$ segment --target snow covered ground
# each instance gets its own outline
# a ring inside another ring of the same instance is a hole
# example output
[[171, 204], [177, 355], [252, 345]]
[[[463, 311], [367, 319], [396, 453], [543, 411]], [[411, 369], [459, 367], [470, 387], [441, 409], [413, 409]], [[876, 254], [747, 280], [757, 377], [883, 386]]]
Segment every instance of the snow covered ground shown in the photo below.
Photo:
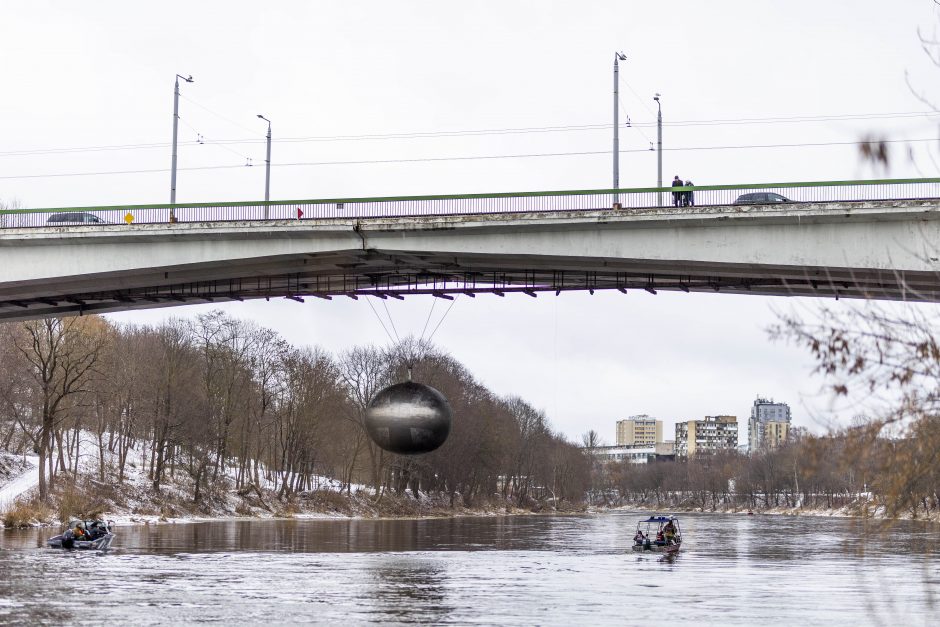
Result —
[[[295, 495], [289, 501], [276, 498], [274, 475], [261, 466], [258, 485], [235, 488], [236, 468], [229, 463], [221, 476], [206, 489], [200, 502], [194, 504], [192, 479], [184, 472], [166, 477], [159, 490], [154, 490], [143, 464], [149, 457], [149, 452], [139, 440], [131, 447], [122, 482], [117, 482], [116, 453], [105, 451], [105, 479], [100, 479], [97, 437], [83, 430], [79, 435], [79, 451], [77, 491], [70, 494], [72, 508], [83, 508], [118, 524], [184, 523], [227, 518], [274, 518], [283, 517], [306, 518], [387, 518], [470, 515], [503, 515], [507, 513], [527, 513], [507, 503], [485, 503], [478, 507], [452, 506], [448, 494], [387, 494], [378, 500], [374, 499], [372, 488], [354, 483], [346, 494], [342, 482], [327, 476], [314, 476], [309, 490]], [[12, 507], [18, 498], [25, 498], [38, 484], [38, 458], [0, 452], [0, 514]], [[54, 524], [53, 518], [35, 520], [34, 524]], [[56, 504], [48, 515], [54, 517]]]
[[27, 466], [26, 470], [9, 481], [0, 486], [0, 512], [2, 512], [12, 505], [17, 498], [24, 495], [38, 485], [39, 481], [39, 471], [38, 466], [39, 460], [37, 456], [27, 456], [25, 459]]

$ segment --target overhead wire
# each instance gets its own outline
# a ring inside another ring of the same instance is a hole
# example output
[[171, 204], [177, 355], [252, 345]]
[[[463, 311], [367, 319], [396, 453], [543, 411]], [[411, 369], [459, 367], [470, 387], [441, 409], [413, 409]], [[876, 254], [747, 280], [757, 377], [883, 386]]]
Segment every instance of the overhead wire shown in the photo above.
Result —
[[627, 81], [621, 81], [634, 95], [641, 104], [647, 111], [651, 115], [655, 116], [656, 114], [646, 102], [633, 88]]
[[[399, 139], [438, 138], [468, 136], [562, 132], [600, 130], [611, 129], [611, 123], [593, 124], [445, 131], [297, 137], [285, 137], [274, 140], [277, 144], [294, 143]], [[758, 118], [740, 118], [664, 121], [664, 127], [757, 124], [800, 123], [886, 119], [897, 119], [940, 116], [940, 112], [932, 111], [867, 114], [839, 114], [816, 116], [781, 116]], [[127, 144], [0, 151], [0, 156], [23, 156], [85, 152], [131, 150], [163, 148], [170, 146], [169, 142]], [[212, 141], [217, 144], [240, 144], [265, 143], [265, 138], [247, 138], [243, 139], [217, 139]], [[631, 121], [631, 127], [654, 127], [656, 122], [635, 122]], [[195, 144], [199, 142], [184, 142], [179, 145]]]
[[195, 133], [197, 134], [197, 140], [196, 144], [203, 145], [212, 145], [225, 150], [234, 154], [240, 158], [246, 160], [245, 166], [252, 166], [251, 158], [231, 148], [226, 144], [213, 141], [205, 135], [199, 132], [199, 130], [187, 123], [181, 116], [178, 120]]
[[[258, 132], [257, 129], [250, 128], [206, 106], [191, 98], [181, 94], [180, 97], [186, 101], [200, 108], [214, 116], [234, 126], [252, 133]], [[253, 164], [252, 158], [229, 148], [227, 146], [236, 142], [226, 141], [217, 141], [213, 140], [199, 143], [210, 143], [216, 146], [227, 150], [238, 156], [246, 161], [244, 165], [250, 168]], [[249, 142], [238, 142], [241, 143], [259, 143], [267, 140], [266, 139], [254, 139]], [[205, 135], [201, 135], [202, 139], [207, 139]]]
[[[622, 84], [626, 85], [636, 98], [639, 103], [645, 108], [650, 115], [655, 117], [655, 113], [633, 88], [630, 83], [621, 79]], [[642, 128], [645, 124], [634, 124], [628, 115], [629, 126], [641, 134], [649, 145], [651, 151], [653, 148], [653, 141], [643, 132]], [[622, 101], [618, 101], [622, 104]]]
[[[487, 160], [560, 157], [603, 155], [610, 155], [610, 150], [595, 150], [591, 151], [563, 151], [557, 152], [431, 157], [376, 159], [276, 163], [271, 167], [307, 167], [341, 165], [370, 165]], [[852, 141], [741, 145], [665, 147], [662, 151], [695, 151], [816, 147], [855, 145], [861, 144], [859, 140]], [[159, 173], [169, 172], [169, 168], [152, 168], [148, 169], [82, 172], [11, 175], [0, 175], [0, 180], [115, 175]], [[212, 166], [193, 166], [176, 169], [180, 171], [201, 171], [231, 169], [245, 167], [240, 165], [216, 165]], [[913, 138], [911, 139], [886, 139], [881, 141], [885, 143], [907, 143], [936, 142], [938, 138]], [[622, 149], [620, 153], [648, 153], [649, 149]]]
[[623, 105], [622, 101], [618, 101], [619, 107], [621, 112], [626, 118], [626, 122], [625, 126], [634, 130], [640, 134], [645, 140], [652, 148], [652, 142], [649, 138], [643, 131], [641, 127], [634, 125], [630, 116]]
[[189, 97], [181, 94], [180, 97], [192, 104], [225, 121], [244, 130], [253, 133], [257, 132], [257, 130], [246, 126], [205, 106]]

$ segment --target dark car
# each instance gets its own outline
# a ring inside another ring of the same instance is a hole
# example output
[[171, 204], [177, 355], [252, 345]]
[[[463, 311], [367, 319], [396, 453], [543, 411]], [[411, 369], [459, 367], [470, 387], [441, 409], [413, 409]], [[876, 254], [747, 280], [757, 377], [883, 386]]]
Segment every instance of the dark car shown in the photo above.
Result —
[[47, 224], [54, 226], [63, 225], [80, 225], [103, 224], [109, 224], [108, 222], [91, 213], [81, 212], [68, 212], [66, 213], [58, 213], [50, 215], [47, 220]]
[[787, 203], [793, 201], [777, 193], [761, 192], [759, 193], [749, 193], [741, 195], [736, 199], [734, 204], [748, 204], [746, 205], [761, 204]]

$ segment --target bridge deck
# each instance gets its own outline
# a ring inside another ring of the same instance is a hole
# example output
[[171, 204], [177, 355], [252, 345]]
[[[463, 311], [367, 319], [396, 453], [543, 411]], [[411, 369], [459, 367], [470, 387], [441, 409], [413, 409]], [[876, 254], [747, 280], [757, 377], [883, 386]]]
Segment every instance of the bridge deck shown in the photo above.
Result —
[[[940, 202], [936, 199], [826, 201], [748, 205], [735, 204], [677, 207], [558, 209], [553, 195], [543, 211], [423, 215], [419, 216], [248, 220], [239, 219], [51, 227], [46, 224], [0, 229], [0, 249], [5, 260], [0, 281], [0, 321], [256, 298], [352, 297], [402, 298], [415, 295], [537, 294], [574, 290], [673, 291], [940, 301], [935, 249]], [[38, 215], [21, 211], [15, 217]]]

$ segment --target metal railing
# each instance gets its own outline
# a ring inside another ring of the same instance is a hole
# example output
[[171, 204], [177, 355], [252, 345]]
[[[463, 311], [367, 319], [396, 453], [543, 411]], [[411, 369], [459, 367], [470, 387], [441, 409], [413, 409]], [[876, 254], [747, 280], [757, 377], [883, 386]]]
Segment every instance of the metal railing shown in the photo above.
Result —
[[[132, 205], [89, 207], [0, 210], [0, 228], [22, 228], [46, 226], [93, 226], [108, 223], [156, 224], [169, 222], [171, 206], [178, 222], [195, 222], [328, 219], [576, 211], [616, 208], [616, 202], [623, 210], [669, 208], [690, 203], [697, 207], [709, 207], [733, 205], [839, 202], [934, 199], [940, 198], [940, 178], [860, 180], [682, 187], [557, 191], [510, 193], [296, 200], [207, 203]], [[779, 197], [753, 198], [746, 194], [774, 194]]]

